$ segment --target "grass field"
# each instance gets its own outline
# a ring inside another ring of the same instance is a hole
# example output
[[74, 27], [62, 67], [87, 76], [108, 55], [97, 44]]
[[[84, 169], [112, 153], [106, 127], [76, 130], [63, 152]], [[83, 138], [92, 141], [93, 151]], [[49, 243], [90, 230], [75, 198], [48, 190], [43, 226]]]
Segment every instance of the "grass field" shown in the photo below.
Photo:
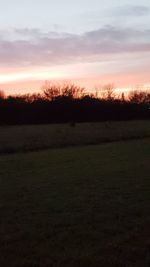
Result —
[[48, 125], [17, 126], [8, 126], [0, 127], [0, 152], [4, 153], [23, 151], [36, 150], [46, 148], [54, 148], [58, 147], [71, 146], [93, 144], [99, 144], [105, 142], [109, 142], [117, 140], [133, 139], [136, 138], [150, 137], [150, 121], [125, 121], [123, 122], [113, 122], [91, 123], [86, 123], [78, 124], [74, 127], [72, 127], [68, 124]]
[[149, 211], [150, 203], [150, 139], [121, 142], [116, 142], [94, 146], [74, 147], [25, 153], [19, 153], [0, 156], [0, 266], [7, 267], [82, 267], [92, 266], [97, 267], [150, 267], [150, 215]]

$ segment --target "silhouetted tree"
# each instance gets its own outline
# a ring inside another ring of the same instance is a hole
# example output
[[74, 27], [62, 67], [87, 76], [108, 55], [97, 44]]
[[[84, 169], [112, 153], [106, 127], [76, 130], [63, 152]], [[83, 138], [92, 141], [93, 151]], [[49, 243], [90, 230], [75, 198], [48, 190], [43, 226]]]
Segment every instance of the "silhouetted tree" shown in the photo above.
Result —
[[145, 104], [143, 103], [148, 104], [150, 104], [150, 93], [143, 91], [133, 90], [135, 91], [131, 91], [129, 94], [129, 101], [132, 103], [141, 104]]
[[0, 99], [4, 99], [5, 98], [5, 94], [3, 90], [0, 90]]
[[84, 88], [82, 88], [79, 86], [75, 85], [71, 83], [67, 83], [59, 84], [50, 83], [46, 82], [42, 88], [43, 92], [43, 97], [48, 100], [53, 101], [57, 98], [60, 97], [67, 97], [71, 99], [75, 99], [83, 97], [84, 93]]
[[47, 84], [42, 93], [34, 94], [28, 94], [11, 96], [5, 97], [3, 93], [0, 94], [0, 125], [5, 124], [34, 124], [57, 123], [68, 123], [74, 127], [76, 122], [86, 122], [103, 121], [120, 120], [143, 119], [150, 119], [150, 111], [149, 107], [150, 103], [150, 93], [141, 91], [131, 92], [129, 95], [128, 101], [122, 94], [122, 98], [115, 98], [114, 87], [111, 85], [105, 87], [105, 94], [103, 98], [93, 93], [85, 94], [84, 89], [72, 84], [67, 84], [63, 83], [62, 85], [53, 85]]
[[114, 89], [114, 85], [112, 84], [108, 84], [103, 87], [104, 93], [104, 97], [107, 101], [111, 101], [114, 100], [115, 96]]
[[85, 89], [80, 87], [80, 86], [75, 85], [71, 83], [66, 83], [65, 85], [64, 83], [61, 89], [62, 95], [65, 96], [69, 97], [71, 99], [75, 99], [82, 98], [84, 95], [84, 91]]
[[46, 100], [52, 101], [57, 97], [61, 95], [61, 88], [59, 84], [56, 85], [56, 84], [46, 82], [43, 86], [42, 88], [43, 96]]

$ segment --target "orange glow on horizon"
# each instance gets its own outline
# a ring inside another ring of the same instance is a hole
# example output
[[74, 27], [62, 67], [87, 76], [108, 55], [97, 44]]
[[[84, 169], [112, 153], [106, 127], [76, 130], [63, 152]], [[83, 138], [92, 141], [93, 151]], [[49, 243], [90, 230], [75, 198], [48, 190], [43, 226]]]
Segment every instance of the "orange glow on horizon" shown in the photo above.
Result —
[[97, 76], [91, 75], [86, 76], [88, 77], [71, 78], [69, 74], [67, 80], [66, 73], [62, 71], [58, 68], [53, 68], [50, 73], [49, 69], [38, 68], [40, 69], [30, 70], [26, 71], [24, 70], [20, 72], [18, 71], [13, 73], [11, 72], [0, 75], [0, 89], [5, 91], [6, 95], [9, 94], [17, 94], [38, 92], [41, 91], [41, 88], [47, 79], [47, 81], [62, 82], [72, 82], [80, 86], [84, 87], [88, 90], [92, 91], [91, 90], [96, 88], [100, 88], [104, 85], [109, 84], [114, 84], [114, 86], [120, 92], [124, 91], [128, 91], [141, 85], [141, 87], [145, 85], [145, 86], [149, 87], [150, 83], [149, 73], [145, 72], [135, 73], [123, 73], [105, 74]]

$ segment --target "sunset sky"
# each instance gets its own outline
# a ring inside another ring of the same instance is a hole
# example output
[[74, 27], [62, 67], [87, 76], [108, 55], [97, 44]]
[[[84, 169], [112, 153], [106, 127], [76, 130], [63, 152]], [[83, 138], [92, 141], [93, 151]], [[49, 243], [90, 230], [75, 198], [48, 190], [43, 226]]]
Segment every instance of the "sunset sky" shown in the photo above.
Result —
[[103, 0], [41, 0], [28, 0], [24, 1], [16, 0], [6, 0], [1, 2], [0, 11], [0, 89], [4, 89], [6, 93], [20, 93], [36, 91], [40, 89], [45, 80], [71, 80], [90, 88], [99, 84], [113, 83], [120, 88], [132, 87], [138, 85], [150, 85], [150, 0], [113, 0], [109, 1]]

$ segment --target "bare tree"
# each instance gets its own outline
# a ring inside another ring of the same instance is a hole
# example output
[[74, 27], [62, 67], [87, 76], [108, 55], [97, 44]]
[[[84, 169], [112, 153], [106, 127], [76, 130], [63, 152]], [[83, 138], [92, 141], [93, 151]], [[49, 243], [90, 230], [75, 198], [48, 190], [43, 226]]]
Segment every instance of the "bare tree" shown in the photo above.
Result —
[[42, 88], [43, 96], [45, 99], [52, 101], [57, 97], [61, 95], [61, 88], [59, 84], [49, 83], [51, 82], [45, 82], [45, 83]]
[[4, 99], [5, 98], [5, 94], [3, 90], [0, 90], [0, 99]]
[[72, 83], [64, 83], [62, 86], [61, 91], [63, 96], [65, 96], [69, 97], [73, 99], [82, 98], [84, 95], [84, 91], [85, 89]]
[[142, 104], [149, 104], [150, 102], [150, 93], [145, 91], [134, 90], [130, 92], [128, 96], [130, 102], [140, 104], [144, 103]]
[[56, 99], [57, 97], [61, 96], [65, 97], [69, 97], [71, 99], [75, 99], [80, 98], [84, 96], [84, 88], [82, 88], [79, 86], [75, 85], [72, 83], [65, 83], [61, 84], [57, 83], [58, 84], [50, 83], [46, 82], [43, 86], [42, 89], [43, 93], [43, 97], [48, 100], [52, 101]]
[[103, 96], [101, 97], [109, 101], [112, 101], [115, 97], [116, 96], [114, 90], [115, 89], [113, 84], [108, 84], [104, 86], [101, 94]]

